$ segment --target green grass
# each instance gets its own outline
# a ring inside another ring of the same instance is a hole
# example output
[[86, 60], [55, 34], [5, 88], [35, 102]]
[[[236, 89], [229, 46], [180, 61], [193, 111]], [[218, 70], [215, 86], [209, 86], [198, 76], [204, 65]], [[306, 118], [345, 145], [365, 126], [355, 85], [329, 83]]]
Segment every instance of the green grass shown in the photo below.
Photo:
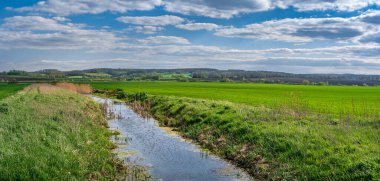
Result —
[[166, 82], [100, 82], [91, 84], [94, 88], [105, 89], [110, 89], [121, 88], [128, 92], [145, 92], [154, 95], [167, 95], [181, 97], [200, 98], [214, 100], [223, 100], [238, 103], [242, 103], [255, 106], [276, 107], [282, 107], [288, 105], [296, 99], [306, 109], [310, 111], [322, 113], [331, 113], [337, 116], [345, 115], [364, 117], [370, 115], [377, 115], [380, 111], [380, 87], [365, 87], [343, 86], [316, 86], [294, 85], [266, 84], [249, 84], [227, 83], [212, 83]]
[[[228, 159], [250, 172], [253, 176], [263, 180], [380, 180], [380, 87], [326, 86], [283, 85], [263, 84], [207, 83], [151, 82], [101, 82], [92, 84], [94, 88], [112, 90], [118, 88], [124, 89], [132, 100], [137, 99], [148, 105], [135, 107], [139, 109], [144, 108], [163, 125], [177, 128], [184, 136], [192, 139], [224, 158]], [[151, 95], [144, 102], [145, 96], [133, 96], [132, 92], [145, 92]], [[113, 91], [115, 96], [120, 95], [120, 91]]]
[[[97, 180], [111, 180], [120, 179], [122, 167], [118, 161], [112, 155], [112, 149], [114, 145], [109, 139], [111, 134], [106, 127], [107, 124], [103, 115], [101, 107], [96, 103], [90, 99], [80, 95], [63, 91], [57, 91], [49, 93], [39, 93], [36, 91], [32, 91], [25, 94], [19, 94], [8, 97], [0, 101], [0, 180], [87, 180], [91, 178]], [[2, 89], [6, 88], [2, 84]]]
[[255, 177], [261, 180], [363, 180], [380, 180], [380, 120], [371, 120], [363, 122], [353, 121], [338, 121], [319, 115], [296, 116], [289, 114], [286, 109], [275, 110], [225, 102], [186, 98], [180, 98], [164, 96], [151, 96], [146, 103], [150, 109], [148, 111], [163, 125], [177, 128], [183, 135], [194, 140], [222, 157], [230, 160], [248, 171]]
[[27, 84], [12, 84], [0, 83], [0, 100], [11, 95], [24, 88]]

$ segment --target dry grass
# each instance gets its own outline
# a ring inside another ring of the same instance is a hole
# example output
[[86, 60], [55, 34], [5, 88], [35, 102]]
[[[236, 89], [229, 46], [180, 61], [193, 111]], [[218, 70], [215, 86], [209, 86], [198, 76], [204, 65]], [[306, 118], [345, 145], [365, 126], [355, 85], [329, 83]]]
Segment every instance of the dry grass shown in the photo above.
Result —
[[62, 88], [69, 91], [78, 93], [83, 94], [90, 94], [92, 93], [92, 89], [90, 85], [86, 84], [80, 84], [64, 83], [59, 83], [55, 84], [55, 86]]
[[47, 93], [49, 93], [57, 91], [64, 90], [76, 93], [83, 94], [90, 94], [92, 93], [92, 89], [90, 85], [86, 84], [81, 84], [63, 83], [58, 83], [54, 85], [48, 84], [33, 84], [25, 88], [25, 89], [19, 92], [22, 94], [24, 94], [30, 92], [37, 92], [42, 94]]
[[151, 109], [150, 104], [151, 106], [151, 102], [147, 100], [147, 101], [142, 102], [134, 101], [127, 104], [134, 110], [134, 111], [140, 115], [145, 118], [150, 118], [151, 116], [149, 110]]
[[58, 90], [62, 90], [61, 88], [48, 84], [33, 84], [25, 88], [22, 91], [18, 92], [21, 94], [25, 94], [30, 92], [47, 93], [54, 92]]

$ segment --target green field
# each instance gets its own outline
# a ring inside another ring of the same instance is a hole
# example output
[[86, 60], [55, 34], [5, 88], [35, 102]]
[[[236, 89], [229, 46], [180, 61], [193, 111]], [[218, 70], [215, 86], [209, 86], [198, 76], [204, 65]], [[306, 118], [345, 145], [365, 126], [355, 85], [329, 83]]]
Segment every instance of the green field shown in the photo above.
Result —
[[27, 84], [10, 84], [0, 83], [0, 100], [15, 93], [20, 90], [24, 88]]
[[[215, 83], [145, 82], [107, 82], [103, 83], [91, 83], [94, 88], [113, 90], [105, 93], [110, 96], [125, 97], [138, 112], [147, 112], [158, 120], [161, 125], [173, 127], [186, 137], [194, 140], [207, 149], [245, 169], [253, 176], [259, 180], [380, 180], [380, 173], [380, 87], [321, 86], [283, 85], [254, 84]], [[147, 97], [142, 94], [131, 94], [135, 92], [145, 92], [151, 95]], [[134, 100], [143, 106], [135, 106]], [[126, 91], [114, 90], [120, 88]]]
[[336, 115], [345, 115], [366, 116], [380, 113], [380, 87], [365, 87], [343, 86], [315, 86], [293, 85], [265, 84], [248, 84], [226, 83], [205, 83], [173, 82], [107, 82], [105, 83], [90, 83], [94, 88], [105, 89], [110, 89], [121, 88], [128, 92], [145, 92], [154, 95], [166, 95], [182, 97], [198, 98], [229, 101], [237, 103], [242, 103], [255, 106], [275, 107], [280, 106], [302, 106], [302, 109], [322, 113], [333, 113]]
[[[158, 120], [161, 125], [173, 127], [185, 137], [194, 140], [205, 148], [245, 169], [259, 180], [380, 180], [380, 87], [328, 86], [316, 86], [259, 84], [172, 82], [96, 82], [90, 84], [96, 89], [109, 89], [104, 94], [129, 101], [136, 111], [147, 112]], [[43, 89], [39, 88], [9, 97], [26, 85], [20, 84], [0, 84], [0, 139], [0, 180], [50, 179], [61, 178], [69, 180], [94, 178], [100, 180], [113, 180], [121, 174], [111, 153], [112, 144], [109, 140], [110, 132], [104, 127], [105, 123], [100, 106], [80, 95], [62, 91], [50, 91], [49, 85]], [[145, 91], [148, 95], [143, 94], [132, 94]]]

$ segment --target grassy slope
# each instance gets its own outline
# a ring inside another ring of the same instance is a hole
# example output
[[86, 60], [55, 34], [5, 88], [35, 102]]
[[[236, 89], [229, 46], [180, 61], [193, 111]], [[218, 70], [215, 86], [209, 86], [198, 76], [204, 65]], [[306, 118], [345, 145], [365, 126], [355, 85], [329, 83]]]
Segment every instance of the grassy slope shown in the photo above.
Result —
[[129, 92], [144, 92], [155, 95], [167, 95], [183, 97], [200, 98], [216, 100], [224, 100], [239, 103], [244, 103], [256, 106], [262, 105], [268, 107], [273, 107], [287, 105], [297, 99], [302, 102], [307, 109], [318, 112], [329, 113], [334, 113], [335, 115], [346, 114], [354, 114], [362, 117], [365, 113], [376, 114], [380, 113], [380, 87], [364, 87], [342, 86], [314, 86], [292, 85], [262, 84], [248, 84], [226, 83], [191, 83], [187, 82], [183, 83], [179, 82], [106, 82], [104, 83], [91, 83], [94, 88], [111, 89], [122, 88]]
[[324, 117], [310, 115], [306, 116], [296, 116], [287, 114], [284, 110], [273, 110], [262, 108], [257, 108], [225, 102], [205, 101], [196, 99], [154, 96], [150, 98], [150, 112], [164, 125], [178, 128], [187, 137], [196, 140], [201, 144], [221, 156], [231, 160], [247, 170], [256, 177], [262, 179], [276, 179], [281, 178], [303, 180], [380, 180], [380, 120], [361, 122], [336, 122]]
[[106, 127], [106, 123], [101, 110], [100, 106], [89, 99], [77, 94], [61, 91], [56, 91], [48, 93], [39, 93], [35, 91], [31, 91], [25, 94], [18, 94], [5, 99], [0, 102], [0, 180], [71, 180], [76, 179], [83, 180], [90, 177], [102, 180], [114, 180], [119, 174], [116, 161], [112, 156], [111, 149], [114, 145], [109, 140], [110, 133]]
[[26, 86], [28, 85], [26, 84], [10, 84], [0, 83], [0, 100], [15, 93], [20, 90]]

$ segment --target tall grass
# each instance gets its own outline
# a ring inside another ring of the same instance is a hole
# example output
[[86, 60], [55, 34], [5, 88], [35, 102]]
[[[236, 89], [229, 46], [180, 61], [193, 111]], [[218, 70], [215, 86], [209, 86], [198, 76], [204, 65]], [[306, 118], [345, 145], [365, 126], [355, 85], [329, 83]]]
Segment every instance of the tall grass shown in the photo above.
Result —
[[55, 86], [62, 88], [69, 91], [83, 94], [90, 94], [92, 93], [92, 89], [90, 85], [86, 84], [79, 84], [65, 83], [61, 82], [63, 83], [56, 83]]
[[113, 156], [111, 149], [116, 146], [109, 140], [111, 133], [106, 127], [107, 123], [102, 113], [100, 106], [88, 98], [81, 95], [61, 90], [42, 92], [38, 92], [38, 90], [31, 90], [26, 93], [12, 96], [0, 101], [0, 180], [109, 180], [124, 179], [125, 171], [123, 164]]

